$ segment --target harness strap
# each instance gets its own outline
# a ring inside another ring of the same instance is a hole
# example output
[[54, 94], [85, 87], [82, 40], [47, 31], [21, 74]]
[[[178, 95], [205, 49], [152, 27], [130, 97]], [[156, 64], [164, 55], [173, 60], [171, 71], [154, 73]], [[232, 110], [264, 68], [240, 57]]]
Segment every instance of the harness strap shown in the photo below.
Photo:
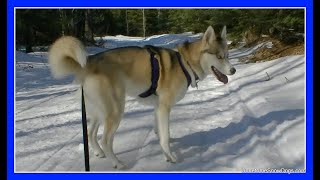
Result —
[[[159, 79], [159, 65], [158, 60], [155, 56], [156, 53], [150, 48], [147, 48], [147, 49], [150, 54], [151, 72], [151, 84], [150, 88], [146, 91], [140, 94], [139, 97], [144, 98], [148, 97], [153, 94], [156, 95], [157, 84]], [[181, 58], [181, 56], [179, 52], [176, 52], [176, 55], [178, 59], [179, 64], [187, 80], [187, 87], [189, 87], [191, 83], [191, 77], [187, 70], [183, 64]], [[196, 81], [197, 80], [199, 79], [196, 73], [191, 69], [195, 76]]]
[[149, 48], [147, 48], [147, 49], [150, 54], [151, 72], [151, 83], [152, 83], [149, 89], [146, 91], [140, 94], [139, 97], [144, 98], [148, 97], [153, 94], [156, 95], [157, 83], [159, 79], [159, 64], [157, 58], [155, 56], [156, 53], [154, 52]]
[[187, 71], [181, 60], [181, 56], [179, 52], [176, 52], [177, 58], [178, 56], [178, 61], [181, 67], [183, 72], [186, 77], [187, 81], [187, 87], [189, 87], [191, 83], [191, 77]]

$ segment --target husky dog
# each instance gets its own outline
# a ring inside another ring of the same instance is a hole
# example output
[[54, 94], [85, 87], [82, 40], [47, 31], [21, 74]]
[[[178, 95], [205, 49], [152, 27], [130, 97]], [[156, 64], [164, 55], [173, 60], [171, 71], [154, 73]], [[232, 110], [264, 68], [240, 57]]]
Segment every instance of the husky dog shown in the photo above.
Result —
[[[201, 81], [208, 75], [212, 73], [220, 81], [225, 84], [229, 81], [227, 75], [233, 75], [236, 71], [228, 60], [228, 51], [226, 37], [226, 29], [225, 25], [220, 33], [216, 33], [210, 25], [200, 40], [179, 45], [176, 51], [169, 49], [150, 46], [142, 47], [129, 47], [117, 48], [93, 55], [88, 56], [82, 43], [74, 37], [66, 36], [60, 38], [54, 42], [49, 51], [49, 62], [52, 73], [56, 79], [69, 75], [74, 75], [76, 79], [83, 87], [84, 95], [88, 116], [92, 122], [88, 131], [88, 137], [90, 146], [98, 157], [110, 156], [114, 168], [121, 168], [125, 166], [115, 155], [113, 151], [113, 142], [114, 136], [124, 112], [126, 94], [131, 96], [135, 96], [140, 101], [154, 106], [155, 116], [155, 130], [158, 135], [161, 147], [167, 161], [175, 164], [176, 158], [170, 150], [169, 136], [169, 118], [171, 107], [184, 97], [189, 85], [196, 87], [197, 80]], [[100, 123], [104, 128], [100, 147], [97, 140], [97, 133]]]

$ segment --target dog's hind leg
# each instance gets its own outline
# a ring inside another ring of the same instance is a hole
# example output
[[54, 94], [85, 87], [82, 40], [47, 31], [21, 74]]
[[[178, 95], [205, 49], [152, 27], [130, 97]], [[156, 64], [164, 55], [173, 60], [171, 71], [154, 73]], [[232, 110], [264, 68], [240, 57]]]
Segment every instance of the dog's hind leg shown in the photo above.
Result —
[[92, 119], [91, 121], [91, 125], [89, 127], [88, 133], [88, 137], [89, 143], [93, 150], [94, 150], [94, 154], [99, 157], [101, 158], [105, 157], [105, 155], [103, 151], [98, 143], [97, 138], [97, 133], [99, 128], [99, 124], [97, 120], [98, 119]]
[[169, 121], [170, 107], [160, 103], [159, 106], [155, 107], [156, 108], [156, 112], [158, 128], [160, 143], [162, 149], [167, 161], [174, 163], [176, 162], [176, 157], [171, 153], [169, 141], [170, 136], [169, 131]]
[[115, 90], [114, 91], [110, 91], [111, 95], [107, 98], [105, 103], [107, 112], [104, 124], [104, 130], [102, 140], [102, 147], [106, 155], [107, 156], [111, 158], [114, 169], [115, 168], [121, 169], [122, 168], [126, 166], [121, 162], [119, 160], [114, 153], [113, 148], [113, 142], [115, 133], [119, 126], [122, 117], [123, 111], [124, 113], [125, 99], [124, 88], [119, 87], [121, 88], [114, 88]]
[[118, 160], [118, 159], [114, 153], [113, 148], [113, 142], [115, 133], [120, 123], [121, 117], [121, 113], [117, 112], [118, 111], [113, 111], [113, 112], [109, 114], [104, 125], [103, 140], [102, 138], [103, 143], [102, 145], [103, 149], [107, 156], [111, 158], [112, 162], [114, 168], [118, 168], [120, 169], [124, 167], [124, 164]]

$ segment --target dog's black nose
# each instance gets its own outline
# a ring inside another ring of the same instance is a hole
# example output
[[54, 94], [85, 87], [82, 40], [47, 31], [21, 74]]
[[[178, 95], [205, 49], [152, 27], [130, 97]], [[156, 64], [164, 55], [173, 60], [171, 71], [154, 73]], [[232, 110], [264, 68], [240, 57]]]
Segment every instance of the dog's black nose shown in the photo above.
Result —
[[235, 68], [231, 68], [230, 71], [232, 75], [235, 74], [236, 70]]

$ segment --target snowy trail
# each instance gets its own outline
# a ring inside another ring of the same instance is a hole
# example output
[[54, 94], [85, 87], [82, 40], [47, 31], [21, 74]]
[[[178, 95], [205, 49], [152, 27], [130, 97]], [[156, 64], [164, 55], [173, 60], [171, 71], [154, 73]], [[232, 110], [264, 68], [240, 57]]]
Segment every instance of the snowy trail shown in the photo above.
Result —
[[[165, 162], [157, 137], [153, 130], [154, 114], [152, 107], [141, 105], [132, 96], [126, 99], [125, 113], [115, 137], [114, 150], [119, 159], [125, 162], [128, 167], [123, 171], [240, 171], [246, 168], [305, 168], [305, 129], [304, 108], [305, 56], [290, 56], [268, 62], [249, 64], [238, 63], [238, 58], [252, 53], [256, 48], [250, 49], [239, 49], [230, 51], [231, 63], [235, 65], [237, 72], [234, 76], [229, 76], [229, 82], [226, 86], [219, 82], [211, 75], [203, 81], [198, 83], [199, 89], [189, 88], [185, 97], [172, 109], [170, 125], [172, 149], [178, 158], [178, 163], [172, 164]], [[15, 130], [15, 171], [83, 171], [84, 167], [82, 144], [81, 109], [79, 87], [72, 83], [72, 78], [57, 80], [52, 79], [47, 64], [46, 53], [25, 54], [17, 51], [16, 58], [16, 97]], [[114, 171], [109, 158], [97, 158], [90, 149], [90, 163], [92, 171]], [[174, 36], [165, 35], [147, 39], [150, 44], [165, 44], [165, 42], [177, 42]], [[113, 43], [120, 42], [120, 45], [128, 45], [135, 42], [119, 36]], [[90, 54], [104, 50], [96, 48], [87, 48]], [[100, 140], [102, 128], [97, 133]], [[266, 71], [270, 76], [271, 80], [267, 79]]]

